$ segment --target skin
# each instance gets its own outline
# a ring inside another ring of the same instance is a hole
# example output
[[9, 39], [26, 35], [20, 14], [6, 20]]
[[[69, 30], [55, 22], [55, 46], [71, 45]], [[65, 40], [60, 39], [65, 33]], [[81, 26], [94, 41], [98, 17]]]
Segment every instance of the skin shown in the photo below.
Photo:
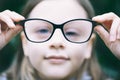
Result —
[[[59, 29], [57, 29], [50, 40], [46, 42], [42, 43], [33, 43], [28, 41], [22, 31], [21, 35], [25, 56], [29, 56], [30, 61], [34, 68], [38, 71], [41, 78], [43, 79], [60, 80], [64, 79], [66, 80], [74, 76], [77, 69], [78, 70], [79, 69], [85, 59], [89, 59], [91, 55], [92, 41], [94, 38], [93, 36], [88, 42], [81, 44], [75, 44], [67, 41], [64, 37], [62, 33]], [[74, 0], [63, 0], [65, 1], [59, 0], [54, 1], [56, 0], [48, 1], [46, 0], [41, 3], [38, 4], [32, 11], [29, 16], [29, 18], [36, 18], [34, 17], [46, 19], [57, 24], [58, 24], [62, 23], [71, 19], [78, 18], [87, 18], [87, 16], [85, 10]], [[94, 17], [93, 16], [93, 20], [98, 22], [104, 24], [105, 26], [108, 30], [108, 33], [103, 27], [99, 26], [95, 27], [95, 30], [103, 40], [107, 46], [113, 53], [116, 57], [120, 58], [120, 19], [116, 14], [112, 13], [107, 13], [105, 14]], [[24, 19], [24, 17], [12, 11], [7, 10], [0, 13], [0, 23], [1, 24], [0, 45], [1, 50], [16, 34], [22, 30], [22, 28], [21, 27], [17, 25], [17, 28], [13, 23]], [[48, 59], [46, 58], [50, 56], [62, 56], [66, 58], [68, 60], [60, 60], [52, 59]], [[53, 10], [51, 11], [50, 12], [49, 10]], [[48, 11], [49, 11], [49, 13], [48, 15]], [[70, 4], [72, 5], [67, 5]]]

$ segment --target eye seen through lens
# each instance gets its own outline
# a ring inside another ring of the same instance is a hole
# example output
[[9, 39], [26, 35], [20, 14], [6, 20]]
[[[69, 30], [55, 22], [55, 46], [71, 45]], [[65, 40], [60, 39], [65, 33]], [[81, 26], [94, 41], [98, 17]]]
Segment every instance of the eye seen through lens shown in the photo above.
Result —
[[31, 21], [27, 21], [25, 24], [25, 28], [26, 34], [30, 40], [34, 41], [38, 41], [38, 42], [47, 40], [51, 35], [53, 31], [53, 26], [49, 23], [45, 21], [39, 20], [29, 20]]
[[81, 42], [85, 41], [90, 37], [92, 29], [92, 23], [88, 21], [78, 20], [74, 21], [72, 21], [65, 24], [64, 27], [64, 33], [67, 39], [73, 42]]

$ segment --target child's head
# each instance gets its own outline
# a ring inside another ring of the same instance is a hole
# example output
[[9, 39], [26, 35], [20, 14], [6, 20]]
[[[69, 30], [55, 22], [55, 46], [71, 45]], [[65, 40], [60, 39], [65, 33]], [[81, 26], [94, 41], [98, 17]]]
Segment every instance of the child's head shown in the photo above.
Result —
[[[74, 76], [74, 77], [79, 73], [78, 70], [83, 71], [80, 69], [84, 69], [82, 67], [85, 61], [91, 57], [92, 51], [92, 46], [94, 37], [92, 33], [92, 38], [91, 36], [90, 38], [91, 31], [92, 32], [92, 22], [80, 19], [88, 19], [90, 16], [88, 12], [91, 10], [86, 10], [85, 6], [84, 8], [83, 6], [84, 0], [83, 1], [73, 0], [43, 0], [37, 4], [30, 12], [28, 16], [28, 18], [33, 19], [38, 18], [35, 20], [29, 20], [25, 22], [25, 30], [26, 34], [22, 33], [22, 40], [24, 53], [25, 55], [28, 59], [33, 68], [35, 69], [40, 77], [40, 78], [44, 79], [48, 79], [52, 80], [57, 79], [64, 79], [66, 80]], [[64, 22], [64, 25], [57, 26], [60, 24], [63, 24]], [[27, 38], [24, 36], [27, 35]], [[69, 20], [74, 20], [72, 21]], [[56, 28], [55, 30], [53, 29]]]

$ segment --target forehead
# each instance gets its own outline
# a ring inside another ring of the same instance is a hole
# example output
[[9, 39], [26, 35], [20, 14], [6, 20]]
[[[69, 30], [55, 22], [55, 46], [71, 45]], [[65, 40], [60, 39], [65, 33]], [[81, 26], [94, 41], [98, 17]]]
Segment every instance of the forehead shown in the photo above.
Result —
[[62, 23], [69, 20], [79, 18], [87, 18], [87, 14], [83, 7], [75, 0], [45, 0], [41, 2], [36, 5], [31, 12], [29, 16], [29, 18], [40, 18], [44, 19], [57, 23]]

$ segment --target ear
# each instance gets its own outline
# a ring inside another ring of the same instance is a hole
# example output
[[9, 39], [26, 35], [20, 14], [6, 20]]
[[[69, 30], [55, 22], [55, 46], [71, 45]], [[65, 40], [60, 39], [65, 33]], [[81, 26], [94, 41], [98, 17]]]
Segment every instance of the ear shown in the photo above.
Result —
[[29, 50], [28, 43], [27, 45], [27, 40], [25, 36], [24, 32], [21, 32], [21, 37], [23, 50], [25, 56], [28, 56]]
[[91, 58], [92, 51], [93, 49], [92, 50], [96, 36], [94, 33], [93, 33], [89, 41], [88, 42], [87, 50], [85, 51], [87, 51], [85, 56], [87, 60], [88, 59]]

